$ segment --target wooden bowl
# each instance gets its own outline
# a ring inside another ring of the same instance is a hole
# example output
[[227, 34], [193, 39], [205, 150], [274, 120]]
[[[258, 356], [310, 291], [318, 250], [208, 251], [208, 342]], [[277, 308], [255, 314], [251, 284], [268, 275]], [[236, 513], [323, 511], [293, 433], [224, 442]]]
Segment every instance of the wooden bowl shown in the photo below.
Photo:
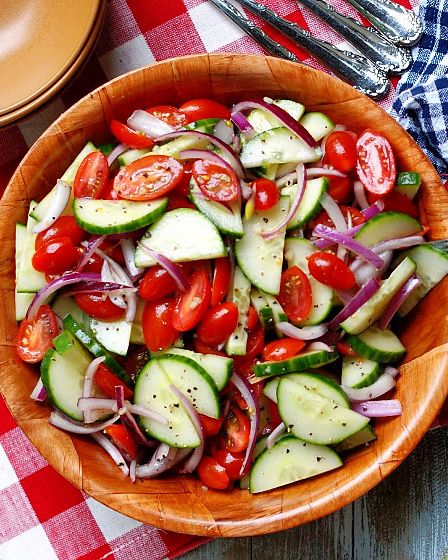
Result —
[[53, 467], [76, 486], [106, 505], [124, 514], [165, 529], [199, 535], [237, 537], [278, 531], [311, 521], [333, 512], [359, 497], [377, 484], [403, 461], [427, 431], [448, 393], [448, 336], [447, 327], [448, 299], [447, 280], [436, 287], [409, 318], [400, 336], [408, 349], [397, 385], [396, 396], [403, 403], [403, 416], [376, 422], [378, 441], [350, 455], [344, 467], [336, 471], [273, 491], [255, 495], [236, 489], [229, 493], [203, 489], [200, 481], [191, 476], [174, 476], [131, 484], [95, 443], [81, 437], [71, 437], [48, 424], [49, 409], [30, 400], [29, 396], [37, 380], [37, 369], [18, 360], [14, 344], [17, 328], [14, 316], [14, 241], [15, 221], [24, 221], [30, 199], [39, 199], [47, 192], [89, 138], [99, 143], [109, 137], [107, 122], [112, 118], [125, 119], [134, 109], [162, 103], [177, 105], [191, 97], [211, 97], [229, 103], [249, 97], [262, 95], [300, 100], [310, 110], [320, 110], [357, 132], [369, 126], [383, 133], [392, 143], [400, 170], [417, 170], [422, 176], [420, 203], [422, 221], [430, 227], [430, 238], [448, 238], [448, 197], [434, 169], [410, 136], [375, 103], [338, 80], [311, 68], [269, 57], [217, 54], [189, 57], [166, 61], [130, 73], [103, 86], [84, 98], [59, 118], [32, 147], [12, 179], [0, 204], [0, 226], [2, 233], [0, 252], [0, 302], [4, 311], [0, 325], [1, 362], [0, 387], [13, 414], [28, 437]]

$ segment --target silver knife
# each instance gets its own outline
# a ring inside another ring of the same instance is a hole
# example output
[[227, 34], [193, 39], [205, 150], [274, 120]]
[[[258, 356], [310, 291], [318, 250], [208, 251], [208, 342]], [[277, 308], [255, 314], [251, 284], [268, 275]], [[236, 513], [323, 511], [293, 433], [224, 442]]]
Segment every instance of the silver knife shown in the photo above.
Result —
[[409, 67], [412, 62], [412, 56], [408, 49], [396, 46], [382, 35], [375, 28], [366, 28], [352, 18], [343, 15], [339, 13], [331, 6], [323, 0], [298, 0], [304, 5], [311, 10], [322, 19], [349, 42], [377, 65], [382, 70], [388, 73], [398, 74], [403, 72]]
[[349, 3], [362, 14], [382, 33], [391, 41], [395, 44], [402, 46], [411, 46], [417, 43], [422, 34], [422, 23], [418, 15], [408, 9], [389, 0], [348, 0]]
[[363, 56], [339, 49], [327, 42], [313, 38], [309, 32], [305, 31], [295, 24], [283, 18], [265, 6], [253, 0], [238, 0], [242, 5], [291, 39], [319, 60], [341, 78], [360, 91], [375, 99], [380, 99], [387, 93], [389, 86], [387, 75], [383, 72], [371, 61]]

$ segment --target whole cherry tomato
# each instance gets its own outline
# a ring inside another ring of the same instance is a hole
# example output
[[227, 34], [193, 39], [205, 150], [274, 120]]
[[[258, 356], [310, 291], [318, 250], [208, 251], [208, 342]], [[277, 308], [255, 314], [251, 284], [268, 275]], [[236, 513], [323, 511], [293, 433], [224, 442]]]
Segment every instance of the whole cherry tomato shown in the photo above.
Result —
[[219, 418], [217, 419], [206, 416], [207, 415], [198, 414], [201, 424], [203, 430], [203, 434], [206, 439], [213, 436], [217, 435], [220, 431], [224, 421], [224, 418]]
[[197, 468], [198, 475], [202, 483], [206, 486], [213, 489], [222, 490], [226, 489], [229, 485], [230, 481], [225, 468], [219, 464], [216, 460], [204, 454]]
[[211, 295], [210, 305], [214, 306], [220, 303], [228, 293], [230, 284], [231, 268], [230, 260], [226, 257], [214, 259], [214, 267], [212, 280]]
[[149, 350], [153, 352], [161, 351], [171, 346], [176, 341], [179, 336], [179, 332], [173, 327], [173, 313], [175, 305], [174, 300], [165, 300], [163, 299], [155, 302], [150, 301], [146, 302], [143, 312], [142, 319], [142, 326], [145, 343]]
[[255, 211], [264, 211], [268, 210], [277, 204], [279, 200], [280, 196], [279, 191], [275, 183], [268, 179], [260, 178], [253, 181], [252, 186], [255, 190]]
[[355, 169], [357, 161], [356, 139], [352, 132], [346, 131], [334, 131], [329, 136], [325, 144], [325, 162], [330, 164], [336, 169], [344, 173], [347, 173]]
[[79, 252], [69, 237], [58, 237], [41, 244], [32, 257], [32, 264], [34, 269], [41, 272], [49, 274], [61, 274], [66, 271], [71, 269], [79, 260]]
[[216, 346], [226, 341], [235, 329], [238, 322], [238, 307], [233, 302], [225, 302], [210, 308], [200, 323], [197, 330], [197, 335], [202, 341], [211, 346]]
[[203, 98], [190, 100], [182, 104], [179, 109], [187, 118], [188, 123], [204, 119], [215, 118], [230, 119], [230, 110], [224, 105], [214, 100]]
[[132, 129], [126, 125], [116, 120], [112, 120], [110, 123], [111, 132], [120, 143], [125, 144], [131, 148], [136, 149], [150, 148], [155, 144], [151, 137], [143, 133]]
[[68, 237], [72, 241], [73, 245], [78, 245], [84, 238], [86, 234], [84, 230], [78, 226], [77, 222], [73, 216], [61, 216], [48, 228], [37, 235], [35, 243], [35, 248], [38, 249], [47, 242], [54, 239], [62, 237]]
[[305, 347], [306, 343], [301, 340], [286, 337], [278, 340], [274, 340], [265, 345], [263, 355], [264, 360], [269, 361], [279, 361], [291, 358], [300, 352]]
[[216, 460], [218, 464], [225, 468], [227, 474], [230, 480], [239, 480], [241, 477], [240, 472], [244, 461], [245, 455], [244, 453], [232, 453], [225, 449], [217, 449], [212, 452], [212, 457]]
[[128, 460], [132, 460], [137, 457], [138, 449], [137, 445], [135, 441], [131, 436], [123, 424], [114, 424], [105, 428], [104, 431], [106, 434], [118, 448], [126, 457]]
[[105, 297], [101, 294], [95, 293], [83, 293], [74, 295], [76, 303], [80, 309], [90, 316], [100, 320], [111, 321], [121, 319], [125, 314], [125, 309], [119, 307], [112, 302], [109, 297]]

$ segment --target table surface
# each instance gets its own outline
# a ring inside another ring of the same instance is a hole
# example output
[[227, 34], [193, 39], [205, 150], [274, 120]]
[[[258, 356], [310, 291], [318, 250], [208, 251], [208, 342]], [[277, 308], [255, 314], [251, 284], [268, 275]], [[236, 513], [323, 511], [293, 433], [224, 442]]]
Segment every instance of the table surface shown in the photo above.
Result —
[[363, 497], [332, 515], [307, 525], [276, 534], [250, 538], [218, 539], [209, 543], [185, 556], [185, 560], [312, 560], [448, 560], [448, 426], [429, 432], [415, 451], [390, 477]]

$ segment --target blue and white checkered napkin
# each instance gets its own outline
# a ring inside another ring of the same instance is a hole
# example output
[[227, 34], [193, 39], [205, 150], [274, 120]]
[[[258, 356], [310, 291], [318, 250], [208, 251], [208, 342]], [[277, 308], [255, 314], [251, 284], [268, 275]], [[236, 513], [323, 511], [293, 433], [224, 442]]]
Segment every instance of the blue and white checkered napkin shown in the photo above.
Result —
[[397, 97], [390, 112], [411, 135], [425, 152], [435, 166], [439, 173], [446, 173], [448, 169], [448, 0], [421, 0], [419, 7], [419, 13], [423, 22], [424, 32], [422, 38], [413, 50], [413, 57], [414, 61], [409, 71], [403, 75], [398, 84]]

